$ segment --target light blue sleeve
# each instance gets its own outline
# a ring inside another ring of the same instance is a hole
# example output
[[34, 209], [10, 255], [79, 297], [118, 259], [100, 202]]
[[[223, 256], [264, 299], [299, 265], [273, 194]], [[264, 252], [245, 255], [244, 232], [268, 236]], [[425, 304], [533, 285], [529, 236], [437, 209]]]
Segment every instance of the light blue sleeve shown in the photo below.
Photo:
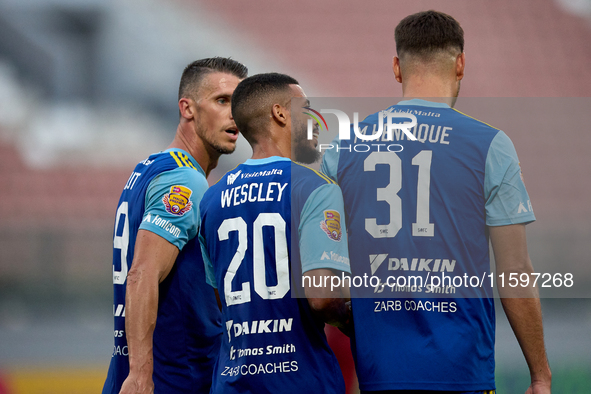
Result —
[[139, 228], [150, 231], [162, 237], [182, 250], [185, 244], [197, 235], [200, 223], [199, 204], [208, 186], [206, 179], [201, 173], [189, 167], [180, 167], [175, 169], [161, 173], [151, 181], [146, 192], [144, 216]]
[[340, 147], [340, 141], [338, 135], [331, 143], [331, 148], [326, 150], [323, 156], [320, 169], [322, 173], [323, 173], [333, 180], [338, 183], [337, 175], [338, 169], [339, 155], [338, 151], [338, 147]]
[[343, 197], [339, 186], [333, 183], [322, 185], [309, 195], [300, 215], [299, 242], [302, 269], [302, 273], [315, 269], [325, 268], [338, 270], [350, 273], [350, 265], [348, 252], [347, 235], [345, 221]]
[[215, 272], [210, 258], [207, 249], [207, 245], [205, 240], [200, 232], [198, 236], [205, 268], [206, 278], [206, 282], [213, 287], [217, 289], [217, 283], [215, 277]]
[[527, 224], [535, 220], [531, 203], [522, 178], [519, 162], [515, 149], [510, 139], [503, 131], [499, 131], [491, 143], [486, 160], [484, 185], [486, 217], [486, 225], [491, 226], [500, 226], [521, 223]]

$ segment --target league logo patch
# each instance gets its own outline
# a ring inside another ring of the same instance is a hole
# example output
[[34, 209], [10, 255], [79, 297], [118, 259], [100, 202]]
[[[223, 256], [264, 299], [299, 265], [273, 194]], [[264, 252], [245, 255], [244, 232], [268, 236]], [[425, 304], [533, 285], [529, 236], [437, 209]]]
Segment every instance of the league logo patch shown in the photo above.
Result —
[[337, 242], [341, 240], [342, 234], [341, 226], [340, 221], [340, 212], [332, 210], [328, 210], [324, 212], [325, 220], [320, 222], [321, 229], [326, 233], [329, 238]]
[[165, 210], [169, 213], [176, 215], [181, 216], [192, 209], [192, 201], [189, 200], [192, 194], [192, 190], [184, 186], [176, 185], [171, 187], [170, 192], [164, 196], [162, 200], [165, 206]]

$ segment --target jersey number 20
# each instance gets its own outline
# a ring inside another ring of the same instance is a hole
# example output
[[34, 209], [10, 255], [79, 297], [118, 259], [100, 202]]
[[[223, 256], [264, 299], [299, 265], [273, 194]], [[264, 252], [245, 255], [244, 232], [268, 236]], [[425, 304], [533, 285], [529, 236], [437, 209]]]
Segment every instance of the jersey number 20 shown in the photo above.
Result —
[[[254, 291], [263, 299], [279, 299], [284, 297], [290, 289], [289, 276], [289, 260], [285, 221], [279, 213], [260, 213], [252, 225], [253, 237], [253, 265]], [[224, 277], [225, 300], [227, 306], [251, 302], [251, 285], [249, 281], [243, 282], [240, 290], [232, 291], [232, 282], [244, 258], [248, 245], [248, 227], [242, 216], [224, 220], [218, 230], [218, 237], [221, 242], [229, 239], [229, 232], [238, 231], [238, 246]], [[265, 267], [265, 258], [263, 232], [265, 226], [272, 227], [274, 231], [275, 247], [275, 258], [277, 277], [277, 286], [268, 286], [266, 282]]]

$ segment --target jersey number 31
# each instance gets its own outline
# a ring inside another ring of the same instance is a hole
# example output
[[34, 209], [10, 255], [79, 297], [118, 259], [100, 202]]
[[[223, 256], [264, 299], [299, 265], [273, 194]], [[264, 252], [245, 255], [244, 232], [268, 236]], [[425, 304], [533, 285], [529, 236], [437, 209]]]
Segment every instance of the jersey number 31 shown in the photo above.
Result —
[[[386, 164], [390, 166], [389, 177], [390, 182], [386, 187], [377, 189], [377, 201], [383, 201], [389, 203], [389, 223], [382, 225], [377, 224], [377, 218], [365, 218], [365, 230], [375, 238], [393, 238], [402, 227], [402, 202], [398, 194], [402, 185], [402, 172], [401, 159], [395, 154], [388, 152], [373, 152], [364, 160], [364, 172], [371, 172], [375, 170], [377, 164]], [[430, 173], [432, 157], [432, 150], [422, 150], [412, 160], [412, 165], [418, 166], [416, 222], [412, 223], [412, 236], [419, 236], [430, 237], [434, 236], [434, 224], [429, 222]]]

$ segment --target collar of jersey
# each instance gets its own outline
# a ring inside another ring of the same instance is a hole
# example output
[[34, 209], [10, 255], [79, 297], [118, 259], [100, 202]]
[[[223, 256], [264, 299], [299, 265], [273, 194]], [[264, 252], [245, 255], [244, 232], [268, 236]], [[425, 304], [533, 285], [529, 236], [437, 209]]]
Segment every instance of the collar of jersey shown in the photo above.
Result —
[[444, 108], [448, 108], [449, 110], [450, 106], [449, 105], [445, 103], [435, 102], [419, 99], [410, 99], [412, 100], [407, 100], [399, 102], [397, 105], [407, 105], [420, 106], [429, 107]]
[[187, 152], [182, 149], [176, 148], [172, 148], [162, 151], [166, 153], [171, 152], [180, 152], [187, 156], [196, 169], [204, 175], [205, 175], [205, 173], [196, 160]]
[[276, 156], [271, 156], [271, 157], [259, 159], [249, 159], [243, 164], [248, 165], [259, 165], [271, 163], [277, 161], [292, 161], [288, 158]]

